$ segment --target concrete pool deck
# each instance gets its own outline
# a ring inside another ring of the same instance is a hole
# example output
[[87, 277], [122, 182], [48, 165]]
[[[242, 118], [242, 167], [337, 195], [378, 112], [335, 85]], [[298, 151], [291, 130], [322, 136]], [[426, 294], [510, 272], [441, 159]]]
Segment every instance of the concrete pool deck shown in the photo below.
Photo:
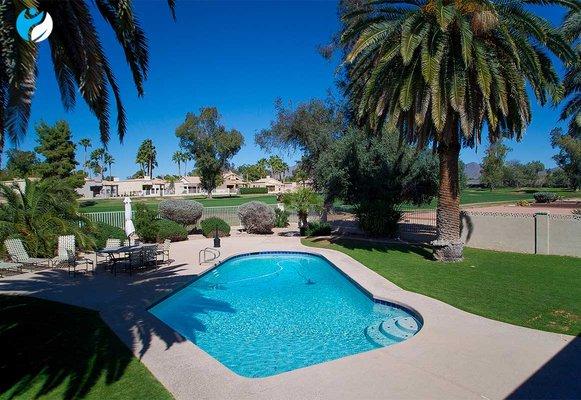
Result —
[[211, 245], [212, 240], [198, 237], [172, 244], [171, 255], [173, 262], [154, 271], [140, 273], [130, 277], [126, 273], [115, 276], [101, 271], [95, 275], [69, 277], [63, 270], [48, 270], [0, 279], [0, 294], [24, 294], [98, 310], [105, 321], [168, 390], [178, 399], [365, 399], [406, 398], [455, 399], [548, 398], [579, 397], [581, 343], [576, 337], [533, 330], [483, 318], [422, 295], [405, 291], [346, 255], [336, 251], [302, 246], [299, 238], [274, 235], [262, 236], [235, 234], [222, 240], [221, 261], [230, 256], [247, 252], [283, 250], [300, 251], [321, 254], [377, 298], [404, 305], [418, 312], [424, 320], [424, 327], [415, 337], [396, 345], [350, 356], [265, 378], [244, 378], [235, 374], [192, 343], [186, 340], [147, 311], [150, 305], [189, 282], [212, 265], [198, 266], [198, 250]]

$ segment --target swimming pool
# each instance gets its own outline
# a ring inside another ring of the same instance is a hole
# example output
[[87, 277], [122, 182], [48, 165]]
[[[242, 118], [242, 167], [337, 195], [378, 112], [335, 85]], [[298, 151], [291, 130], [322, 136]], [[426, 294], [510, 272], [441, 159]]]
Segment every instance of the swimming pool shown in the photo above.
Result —
[[247, 377], [266, 377], [295, 369], [394, 344], [413, 336], [421, 327], [420, 321], [408, 311], [394, 305], [376, 302], [321, 256], [303, 253], [276, 252], [242, 255], [229, 259], [200, 277], [191, 284], [151, 308], [150, 312], [237, 374]]

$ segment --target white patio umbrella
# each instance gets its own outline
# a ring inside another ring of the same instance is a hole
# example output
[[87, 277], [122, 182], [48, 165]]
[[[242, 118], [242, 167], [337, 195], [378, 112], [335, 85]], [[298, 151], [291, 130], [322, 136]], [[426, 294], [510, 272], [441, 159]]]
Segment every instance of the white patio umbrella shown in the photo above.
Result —
[[129, 237], [135, 232], [135, 228], [132, 219], [132, 213], [131, 200], [129, 197], [125, 197], [124, 201], [125, 207], [125, 232], [127, 236], [128, 237]]

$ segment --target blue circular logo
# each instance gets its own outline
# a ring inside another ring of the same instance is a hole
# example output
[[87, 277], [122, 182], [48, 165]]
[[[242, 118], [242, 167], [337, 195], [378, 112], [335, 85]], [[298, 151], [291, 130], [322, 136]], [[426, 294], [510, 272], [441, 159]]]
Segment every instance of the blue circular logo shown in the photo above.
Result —
[[53, 28], [53, 22], [51, 16], [46, 12], [37, 10], [36, 8], [29, 8], [23, 10], [17, 17], [16, 25], [17, 31], [21, 37], [25, 40], [37, 43], [47, 39]]

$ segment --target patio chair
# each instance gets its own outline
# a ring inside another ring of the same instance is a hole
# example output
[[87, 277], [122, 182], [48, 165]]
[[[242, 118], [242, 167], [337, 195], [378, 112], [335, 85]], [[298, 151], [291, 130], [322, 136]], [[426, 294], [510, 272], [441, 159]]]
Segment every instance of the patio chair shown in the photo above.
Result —
[[106, 240], [106, 243], [105, 248], [121, 247], [121, 240], [119, 239], [110, 238]]
[[156, 254], [162, 256], [162, 263], [165, 262], [165, 259], [167, 255], [167, 260], [169, 260], [170, 254], [171, 241], [170, 239], [166, 239], [163, 244], [158, 246]]
[[[122, 244], [120, 239], [110, 238], [109, 237], [106, 241], [105, 248], [112, 248], [121, 247]], [[96, 252], [96, 256], [95, 258], [98, 264], [98, 258], [96, 257], [104, 257], [107, 264], [111, 265], [112, 263], [111, 255], [107, 253], [102, 253], [98, 251]]]
[[146, 266], [152, 265], [156, 267], [158, 266], [157, 259], [158, 249], [157, 245], [153, 244], [151, 245], [144, 245], [142, 249], [143, 265]]
[[58, 256], [53, 259], [53, 266], [59, 266], [66, 265], [70, 276], [72, 268], [73, 276], [76, 276], [76, 266], [85, 265], [85, 271], [89, 273], [89, 265], [94, 274], [94, 264], [93, 260], [86, 258], [77, 256], [76, 252], [75, 239], [75, 235], [68, 235], [64, 236], [59, 236], [58, 241]]
[[51, 260], [47, 258], [34, 258], [29, 256], [21, 240], [19, 239], [8, 239], [4, 241], [6, 249], [8, 252], [10, 257], [13, 262], [22, 264], [29, 267], [32, 272], [34, 267], [42, 266], [51, 267]]
[[22, 272], [22, 264], [9, 262], [0, 261], [0, 277], [3, 277], [2, 271], [11, 271]]
[[[143, 249], [135, 249], [137, 250], [133, 250], [128, 253], [128, 262], [129, 274], [131, 275], [133, 271], [137, 269], [142, 268], [144, 264]], [[118, 265], [116, 264], [115, 264], [115, 268]], [[115, 275], [116, 273], [116, 268], [115, 269]]]

